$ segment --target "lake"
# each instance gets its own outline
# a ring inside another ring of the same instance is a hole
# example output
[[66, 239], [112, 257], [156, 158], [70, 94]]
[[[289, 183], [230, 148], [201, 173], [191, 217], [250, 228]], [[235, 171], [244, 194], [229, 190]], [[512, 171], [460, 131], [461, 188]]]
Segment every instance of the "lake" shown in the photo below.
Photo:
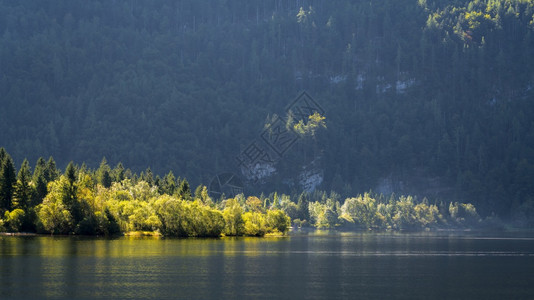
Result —
[[534, 233], [528, 233], [367, 233], [315, 232], [304, 233], [293, 232], [287, 237], [199, 239], [174, 239], [122, 237], [113, 239], [78, 237], [24, 236], [0, 236], [0, 299], [108, 299], [113, 298], [136, 299], [403, 299], [534, 299]]

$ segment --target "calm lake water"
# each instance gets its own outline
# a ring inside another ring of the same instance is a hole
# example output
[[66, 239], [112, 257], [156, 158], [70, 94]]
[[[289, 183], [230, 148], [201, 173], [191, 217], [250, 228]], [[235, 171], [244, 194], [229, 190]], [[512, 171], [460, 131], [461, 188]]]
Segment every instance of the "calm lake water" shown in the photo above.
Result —
[[107, 299], [114, 298], [137, 299], [221, 299], [225, 298], [258, 299], [525, 299], [534, 299], [534, 234], [494, 234], [420, 233], [416, 234], [390, 233], [327, 233], [323, 232], [297, 233], [280, 238], [165, 239], [120, 237], [116, 239], [42, 236], [34, 237], [0, 236], [0, 299]]

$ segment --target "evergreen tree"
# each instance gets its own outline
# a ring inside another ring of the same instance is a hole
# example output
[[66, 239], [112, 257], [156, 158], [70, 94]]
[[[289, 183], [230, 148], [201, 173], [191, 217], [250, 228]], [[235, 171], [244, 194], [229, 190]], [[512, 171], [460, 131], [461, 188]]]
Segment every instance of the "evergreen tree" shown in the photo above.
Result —
[[76, 181], [76, 167], [75, 167], [73, 162], [71, 161], [67, 166], [66, 171], [65, 169], [65, 174], [71, 186], [74, 186], [74, 184]]
[[50, 182], [55, 180], [59, 178], [60, 173], [56, 166], [55, 160], [54, 160], [52, 156], [50, 156], [49, 159], [46, 164], [45, 177], [47, 182]]
[[204, 186], [200, 185], [195, 189], [194, 196], [194, 200], [201, 200], [201, 196], [203, 187]]
[[[44, 175], [46, 167], [46, 162], [43, 157], [39, 157], [36, 163], [32, 177], [32, 181], [35, 182], [37, 179], [37, 177], [42, 176], [44, 177]], [[47, 179], [45, 178], [44, 178], [45, 180]]]
[[100, 179], [100, 185], [101, 183], [104, 187], [108, 188], [110, 187], [112, 183], [112, 179], [108, 170], [104, 170]]
[[125, 178], [125, 170], [122, 163], [120, 162], [119, 162], [112, 172], [112, 180], [115, 182], [122, 182]]
[[76, 174], [76, 168], [72, 160], [68, 165], [65, 171], [66, 183], [62, 186], [64, 186], [65, 190], [63, 201], [64, 205], [66, 206], [70, 213], [73, 218], [73, 220], [76, 224], [81, 221], [83, 217], [82, 214], [80, 204], [78, 201], [77, 193]]
[[11, 210], [13, 205], [13, 198], [14, 190], [16, 182], [16, 177], [14, 164], [12, 159], [9, 154], [5, 153], [3, 160], [0, 167], [0, 210]]
[[47, 193], [47, 185], [48, 183], [46, 173], [46, 163], [43, 157], [40, 157], [37, 161], [32, 177], [32, 181], [35, 191], [32, 200], [32, 205], [36, 205], [41, 203]]
[[30, 184], [31, 178], [31, 172], [29, 162], [25, 159], [22, 164], [17, 176], [17, 180], [15, 185], [14, 194], [14, 208], [20, 208], [24, 210], [31, 205], [31, 201], [34, 193], [33, 188]]
[[179, 187], [178, 190], [178, 196], [182, 199], [187, 200], [191, 200], [192, 198], [192, 196], [190, 188], [188, 181], [184, 178], [181, 182]]
[[2, 163], [4, 159], [7, 155], [7, 152], [4, 147], [0, 147], [0, 164]]
[[161, 194], [165, 194], [172, 195], [175, 193], [176, 189], [176, 179], [172, 171], [169, 171], [164, 177], [161, 183], [160, 190], [161, 188]]
[[299, 195], [297, 203], [297, 214], [299, 219], [304, 220], [310, 220], [309, 210], [308, 207], [309, 203], [308, 196], [306, 191], [304, 191]]
[[97, 182], [103, 186], [107, 188], [109, 188], [110, 187], [112, 183], [112, 179], [110, 173], [110, 168], [105, 157], [104, 157], [101, 162], [99, 167], [97, 171]]
[[162, 183], [162, 180], [160, 176], [159, 175], [155, 175], [157, 176], [155, 177], [153, 186], [154, 186], [158, 187], [158, 191], [159, 191]]
[[141, 179], [145, 181], [151, 186], [155, 185], [154, 184], [154, 177], [152, 172], [150, 168], [151, 167], [148, 167], [141, 178]]

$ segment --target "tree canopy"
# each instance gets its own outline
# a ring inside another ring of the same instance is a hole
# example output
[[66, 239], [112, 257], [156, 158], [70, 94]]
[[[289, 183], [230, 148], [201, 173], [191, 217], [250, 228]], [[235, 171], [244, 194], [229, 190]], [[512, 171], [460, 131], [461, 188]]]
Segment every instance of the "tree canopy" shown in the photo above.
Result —
[[[316, 124], [294, 121], [301, 138], [275, 162], [266, 181], [245, 181], [253, 193], [277, 191], [298, 195], [313, 178], [318, 179], [316, 189], [337, 191], [347, 198], [372, 190], [387, 194], [394, 192], [439, 198], [445, 201], [473, 202], [481, 212], [513, 218], [521, 211], [528, 211], [534, 200], [534, 118], [534, 60], [534, 0], [390, 1], [249, 0], [245, 1], [171, 0], [143, 1], [0, 1], [0, 142], [14, 156], [2, 159], [1, 208], [10, 211], [30, 197], [32, 206], [41, 203], [46, 197], [46, 184], [60, 179], [57, 167], [65, 168], [70, 161], [86, 161], [90, 169], [100, 167], [96, 180], [105, 188], [112, 188], [111, 183], [128, 177], [122, 166], [110, 169], [121, 161], [148, 182], [170, 171], [190, 179], [186, 187], [182, 180], [161, 189], [192, 198], [191, 189], [225, 171], [245, 176], [234, 158], [260, 136], [266, 117], [286, 114], [286, 106], [304, 89], [323, 107], [325, 120], [313, 119]], [[14, 167], [26, 159], [35, 161], [42, 155], [58, 159], [38, 161], [31, 178], [36, 190], [30, 195], [19, 194], [28, 171], [18, 177]]]

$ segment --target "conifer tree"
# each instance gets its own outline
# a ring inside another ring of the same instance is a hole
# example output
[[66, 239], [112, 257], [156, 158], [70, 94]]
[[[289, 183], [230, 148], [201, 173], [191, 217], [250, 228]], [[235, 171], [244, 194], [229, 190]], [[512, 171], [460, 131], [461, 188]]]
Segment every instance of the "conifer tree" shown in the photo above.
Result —
[[47, 193], [47, 182], [48, 184], [46, 173], [46, 163], [43, 157], [40, 157], [37, 161], [32, 177], [32, 182], [35, 192], [32, 198], [32, 205], [36, 205], [41, 203]]
[[305, 190], [299, 195], [297, 203], [297, 213], [298, 217], [302, 220], [310, 220], [309, 209], [308, 210], [309, 203], [308, 196]]
[[49, 182], [53, 181], [59, 178], [59, 171], [56, 166], [56, 162], [54, 160], [52, 156], [50, 156], [50, 157], [46, 164], [46, 168], [45, 177], [48, 183]]
[[65, 171], [65, 174], [68, 180], [71, 185], [75, 185], [74, 184], [76, 180], [76, 169], [72, 161], [68, 164], [68, 165]]
[[6, 152], [5, 152], [0, 168], [0, 210], [12, 210], [14, 189], [16, 181], [16, 177], [14, 164], [12, 159], [10, 155]]
[[17, 179], [14, 190], [14, 208], [20, 208], [24, 210], [31, 204], [33, 193], [33, 188], [30, 184], [31, 178], [31, 173], [30, 169], [29, 162], [25, 159], [22, 164], [17, 176]]
[[105, 157], [104, 156], [97, 171], [97, 182], [108, 189], [111, 186], [112, 180], [110, 173], [110, 168]]
[[192, 196], [190, 188], [188, 181], [184, 178], [181, 182], [179, 187], [178, 190], [178, 194], [180, 197], [181, 198], [185, 200], [191, 200], [192, 198]]
[[68, 165], [65, 171], [65, 176], [68, 182], [63, 186], [67, 189], [63, 199], [64, 204], [71, 214], [75, 223], [76, 224], [81, 221], [83, 217], [79, 201], [78, 200], [77, 195], [76, 172], [77, 172], [73, 162], [71, 161]]
[[119, 162], [116, 167], [112, 170], [112, 180], [115, 182], [122, 182], [125, 178], [125, 170], [121, 162]]
[[172, 171], [169, 171], [169, 172], [163, 179], [161, 183], [161, 194], [165, 194], [172, 195], [175, 193], [176, 189], [176, 179]]
[[154, 184], [154, 177], [152, 172], [149, 166], [144, 173], [142, 177], [142, 180], [146, 181], [150, 186], [153, 186]]
[[0, 150], [0, 164], [2, 163], [4, 159], [7, 155], [7, 152], [4, 147], [1, 147]]

